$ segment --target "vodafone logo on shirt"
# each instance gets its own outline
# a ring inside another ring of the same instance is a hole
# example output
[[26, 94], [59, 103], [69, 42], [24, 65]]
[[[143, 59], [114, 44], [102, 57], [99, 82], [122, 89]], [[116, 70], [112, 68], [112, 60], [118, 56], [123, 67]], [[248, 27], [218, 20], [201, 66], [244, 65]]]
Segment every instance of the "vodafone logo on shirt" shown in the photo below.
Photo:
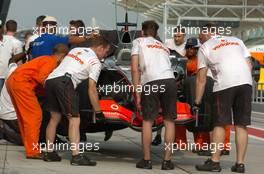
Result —
[[77, 56], [81, 54], [81, 52], [78, 52], [76, 55], [72, 54], [68, 54], [67, 56], [74, 59], [74, 60], [78, 61], [81, 65], [85, 63]]
[[222, 47], [228, 46], [235, 45], [239, 46], [239, 43], [237, 42], [230, 42], [222, 41], [222, 40], [220, 41], [225, 43], [222, 43], [214, 47], [213, 50], [216, 50]]
[[154, 44], [148, 44], [147, 47], [150, 48], [160, 49], [166, 51], [169, 55], [169, 50], [166, 48], [161, 44], [157, 42]]

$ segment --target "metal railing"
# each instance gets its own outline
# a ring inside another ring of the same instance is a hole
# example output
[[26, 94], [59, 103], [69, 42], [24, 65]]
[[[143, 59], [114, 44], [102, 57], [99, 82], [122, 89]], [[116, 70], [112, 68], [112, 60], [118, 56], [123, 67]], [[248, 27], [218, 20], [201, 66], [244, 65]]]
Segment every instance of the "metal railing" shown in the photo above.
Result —
[[252, 100], [253, 103], [263, 103], [264, 105], [264, 83], [260, 83], [254, 82], [253, 85]]

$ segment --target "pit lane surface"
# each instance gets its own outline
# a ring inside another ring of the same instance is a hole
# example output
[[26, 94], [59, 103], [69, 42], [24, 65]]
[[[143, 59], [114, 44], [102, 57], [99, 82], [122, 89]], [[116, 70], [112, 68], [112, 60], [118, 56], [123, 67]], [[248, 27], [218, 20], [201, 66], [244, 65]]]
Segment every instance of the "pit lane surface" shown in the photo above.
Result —
[[[160, 164], [162, 160], [162, 151], [164, 147], [161, 146], [153, 147], [152, 155], [153, 159], [153, 170], [142, 170], [135, 168], [135, 164], [141, 157], [140, 133], [127, 129], [115, 132], [114, 132], [113, 138], [106, 142], [103, 141], [104, 135], [103, 133], [87, 134], [88, 142], [94, 143], [99, 142], [100, 151], [94, 152], [85, 152], [93, 159], [97, 161], [97, 167], [90, 167], [70, 166], [69, 161], [71, 156], [69, 151], [60, 151], [59, 153], [63, 158], [62, 162], [49, 163], [39, 160], [33, 160], [25, 159], [23, 147], [15, 146], [0, 139], [0, 174], [56, 174], [61, 173], [66, 174], [79, 173], [108, 174], [161, 174], [165, 173], [190, 174], [207, 173], [195, 171], [194, 164], [202, 164], [208, 157], [201, 157], [194, 154], [190, 151], [176, 151], [174, 154], [173, 160], [176, 166], [175, 170], [171, 171], [160, 171]], [[263, 160], [264, 148], [264, 140], [250, 137], [247, 156], [247, 163], [246, 167], [247, 173], [261, 174], [264, 170]], [[230, 174], [230, 168], [233, 164], [235, 157], [235, 152], [234, 135], [232, 132], [231, 139], [232, 146], [231, 155], [222, 157], [221, 165], [223, 174]], [[192, 134], [188, 132], [188, 137], [192, 142]], [[253, 114], [253, 118], [260, 115]]]

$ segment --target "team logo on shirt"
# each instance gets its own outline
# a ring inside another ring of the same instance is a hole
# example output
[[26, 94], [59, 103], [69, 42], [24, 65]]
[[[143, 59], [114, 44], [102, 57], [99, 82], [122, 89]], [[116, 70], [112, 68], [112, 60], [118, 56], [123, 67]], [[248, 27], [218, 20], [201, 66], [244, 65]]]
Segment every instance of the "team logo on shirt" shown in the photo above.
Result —
[[76, 54], [69, 54], [66, 56], [72, 58], [77, 61], [81, 64], [81, 65], [85, 63], [77, 56], [81, 55], [81, 52], [77, 52]]
[[147, 47], [150, 48], [154, 48], [163, 50], [167, 52], [168, 53], [169, 53], [169, 49], [168, 51], [164, 46], [163, 48], [163, 45], [158, 42], [154, 43], [156, 44], [148, 44]]
[[239, 46], [239, 43], [237, 42], [230, 42], [224, 41], [226, 42], [216, 45], [213, 49], [214, 51], [223, 47], [230, 46], [235, 46], [233, 45], [238, 46]]

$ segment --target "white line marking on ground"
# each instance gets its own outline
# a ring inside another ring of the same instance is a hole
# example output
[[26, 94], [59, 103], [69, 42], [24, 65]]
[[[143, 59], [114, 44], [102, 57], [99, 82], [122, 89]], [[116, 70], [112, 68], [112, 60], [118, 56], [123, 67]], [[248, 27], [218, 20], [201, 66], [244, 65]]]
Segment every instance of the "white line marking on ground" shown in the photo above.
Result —
[[[262, 141], [264, 141], [264, 138], [262, 138], [252, 135], [249, 134], [248, 136], [251, 138]], [[234, 134], [235, 134], [235, 131], [231, 130], [231, 133]]]
[[249, 135], [250, 138], [257, 139], [257, 140], [264, 141], [264, 138], [257, 137], [253, 135]]
[[257, 114], [264, 115], [264, 113], [262, 112], [258, 112], [252, 111], [253, 114]]
[[259, 130], [264, 131], [264, 129], [262, 128], [257, 127], [253, 126], [249, 126], [247, 127]]

